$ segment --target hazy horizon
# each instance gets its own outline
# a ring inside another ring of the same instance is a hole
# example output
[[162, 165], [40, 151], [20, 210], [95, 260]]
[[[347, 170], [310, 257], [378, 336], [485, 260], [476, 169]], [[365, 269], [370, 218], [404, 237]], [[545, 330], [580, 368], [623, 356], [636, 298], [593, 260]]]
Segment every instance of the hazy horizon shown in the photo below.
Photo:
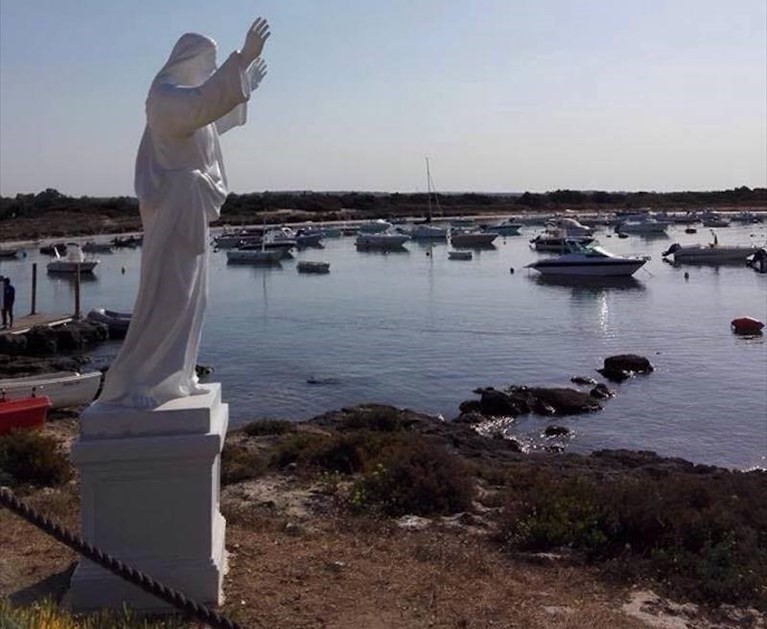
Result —
[[538, 3], [510, 3], [505, 0], [395, 0], [377, 5], [336, 0], [321, 3], [231, 0], [222, 7], [205, 1], [89, 0], [61, 3], [48, 0], [1, 0], [0, 5], [0, 195], [7, 197], [54, 188], [69, 196], [133, 196], [133, 163], [144, 124], [144, 102], [148, 85], [182, 32], [206, 33], [219, 43], [219, 64], [242, 43], [246, 29], [258, 14], [268, 18], [273, 32], [264, 54], [270, 71], [249, 104], [249, 123], [221, 138], [231, 191], [240, 194], [275, 190], [425, 192], [425, 155], [430, 157], [435, 190], [489, 194], [578, 190], [681, 192], [767, 187], [767, 2], [746, 0], [728, 6], [716, 0], [687, 0], [616, 3], [605, 0], [543, 0]]

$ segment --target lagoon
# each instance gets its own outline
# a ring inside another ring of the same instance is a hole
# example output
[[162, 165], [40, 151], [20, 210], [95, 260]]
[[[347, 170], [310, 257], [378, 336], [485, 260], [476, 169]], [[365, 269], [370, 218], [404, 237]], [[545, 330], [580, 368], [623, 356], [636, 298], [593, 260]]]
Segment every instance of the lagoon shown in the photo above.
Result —
[[[574, 386], [568, 381], [575, 375], [595, 377], [604, 357], [624, 352], [648, 356], [656, 371], [610, 387], [619, 393], [597, 414], [554, 419], [531, 416], [517, 418], [508, 430], [534, 448], [545, 446], [540, 434], [548, 424], [567, 426], [574, 431], [565, 448], [578, 453], [607, 448], [644, 449], [697, 462], [736, 468], [767, 467], [767, 344], [764, 337], [746, 338], [732, 334], [729, 321], [745, 314], [767, 322], [767, 277], [742, 266], [671, 266], [660, 255], [673, 242], [688, 244], [710, 240], [706, 228], [691, 236], [673, 225], [665, 238], [619, 238], [600, 231], [597, 238], [608, 250], [627, 255], [650, 255], [653, 259], [627, 283], [547, 282], [522, 266], [541, 257], [527, 243], [541, 228], [525, 227], [521, 235], [498, 239], [493, 249], [477, 251], [471, 261], [448, 260], [448, 244], [425, 245], [409, 241], [402, 253], [357, 252], [353, 237], [327, 239], [323, 249], [303, 249], [279, 268], [227, 265], [225, 252], [212, 252], [210, 297], [199, 361], [216, 369], [211, 379], [222, 382], [233, 426], [261, 416], [303, 420], [323, 412], [363, 402], [389, 403], [453, 419], [462, 400], [475, 398], [471, 390], [481, 386]], [[82, 283], [83, 312], [95, 306], [130, 311], [138, 284], [140, 249], [101, 254], [94, 278]], [[39, 266], [38, 311], [71, 312], [73, 301], [73, 281], [44, 274], [48, 258], [29, 246], [23, 259], [0, 262], [0, 273], [10, 276], [17, 288], [17, 316], [28, 312], [32, 261]], [[717, 229], [720, 244], [766, 244], [767, 228], [762, 224]], [[325, 275], [297, 273], [297, 260], [330, 261], [332, 271]], [[111, 341], [91, 352], [96, 366], [109, 363], [120, 346]]]

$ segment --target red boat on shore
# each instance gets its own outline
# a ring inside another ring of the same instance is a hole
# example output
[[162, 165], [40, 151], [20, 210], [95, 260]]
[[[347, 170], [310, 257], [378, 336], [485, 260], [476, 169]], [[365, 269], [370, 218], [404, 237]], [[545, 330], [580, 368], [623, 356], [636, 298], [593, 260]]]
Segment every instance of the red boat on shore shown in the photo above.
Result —
[[51, 400], [45, 396], [23, 398], [6, 401], [0, 401], [0, 435], [8, 434], [15, 429], [32, 429], [42, 427], [46, 419], [48, 410], [51, 406]]

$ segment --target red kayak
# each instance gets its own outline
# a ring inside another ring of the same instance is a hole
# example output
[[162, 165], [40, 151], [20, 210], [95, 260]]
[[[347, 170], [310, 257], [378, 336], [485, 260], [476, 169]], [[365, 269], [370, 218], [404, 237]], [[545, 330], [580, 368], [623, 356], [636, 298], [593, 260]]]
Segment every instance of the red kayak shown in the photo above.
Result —
[[8, 401], [0, 401], [0, 435], [6, 434], [15, 429], [29, 429], [41, 427], [45, 422], [48, 410], [51, 406], [51, 401], [47, 396], [22, 398]]

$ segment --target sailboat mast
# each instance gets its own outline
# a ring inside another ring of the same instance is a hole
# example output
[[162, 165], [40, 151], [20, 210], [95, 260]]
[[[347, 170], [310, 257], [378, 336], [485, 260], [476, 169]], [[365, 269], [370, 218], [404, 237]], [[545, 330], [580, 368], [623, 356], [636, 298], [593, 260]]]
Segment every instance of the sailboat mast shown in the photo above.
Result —
[[429, 159], [427, 155], [425, 158], [426, 163], [427, 179], [427, 222], [431, 223], [432, 219], [431, 200], [431, 181]]

